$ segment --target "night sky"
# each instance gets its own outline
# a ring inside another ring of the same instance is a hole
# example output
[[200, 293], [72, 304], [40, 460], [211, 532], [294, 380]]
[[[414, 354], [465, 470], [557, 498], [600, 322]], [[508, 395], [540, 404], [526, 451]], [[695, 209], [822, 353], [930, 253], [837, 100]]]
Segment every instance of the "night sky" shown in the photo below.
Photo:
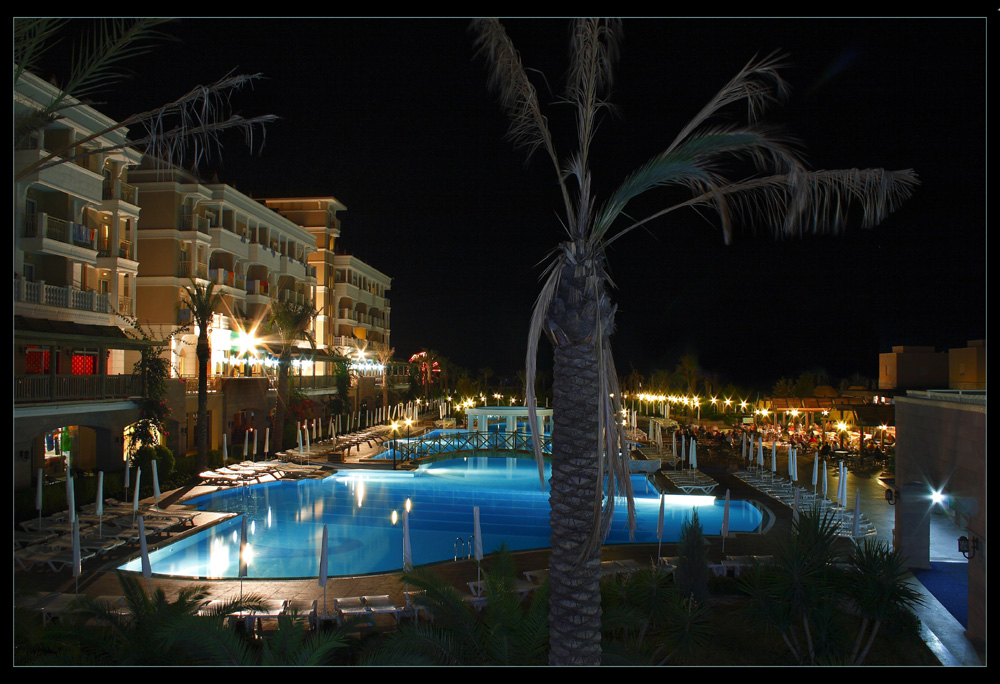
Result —
[[[766, 118], [802, 141], [812, 168], [914, 168], [922, 182], [912, 199], [875, 230], [779, 242], [747, 225], [727, 247], [714, 217], [678, 213], [618, 241], [608, 254], [618, 308], [613, 344], [621, 373], [673, 368], [686, 351], [696, 354], [702, 367], [732, 381], [768, 388], [775, 380], [822, 367], [834, 380], [856, 373], [877, 378], [877, 354], [899, 344], [933, 345], [940, 351], [986, 335], [986, 18], [932, 19], [627, 19], [614, 93], [618, 116], [604, 118], [596, 138], [591, 167], [599, 200], [607, 196], [628, 173], [668, 146], [683, 125], [752, 57], [779, 49], [787, 55], [791, 99]], [[467, 20], [451, 19], [184, 19], [162, 29], [174, 39], [127, 63], [132, 78], [97, 98], [98, 108], [115, 118], [155, 106], [231, 71], [263, 73], [268, 79], [233, 100], [244, 115], [276, 114], [262, 151], [249, 155], [238, 135], [227, 138], [218, 178], [252, 197], [334, 196], [343, 203], [341, 246], [391, 277], [392, 343], [402, 358], [426, 346], [474, 372], [487, 365], [501, 376], [523, 368], [528, 322], [545, 256], [564, 236], [559, 220], [561, 202], [550, 161], [540, 153], [528, 163], [504, 138], [508, 123], [488, 88], [485, 64], [475, 57]], [[522, 19], [505, 22], [526, 66], [545, 73], [535, 84], [548, 98], [561, 92], [568, 48], [567, 21]], [[547, 109], [561, 155], [569, 155], [574, 131], [565, 106]], [[678, 201], [678, 196], [651, 194], [632, 209], [637, 218]], [[544, 341], [540, 366], [552, 363]]]

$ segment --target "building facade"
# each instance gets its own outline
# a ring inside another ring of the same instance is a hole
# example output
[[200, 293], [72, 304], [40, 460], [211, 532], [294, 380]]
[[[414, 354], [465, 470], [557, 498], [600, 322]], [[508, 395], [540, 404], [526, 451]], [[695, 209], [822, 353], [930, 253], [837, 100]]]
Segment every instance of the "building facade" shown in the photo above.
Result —
[[[135, 289], [138, 270], [137, 241], [139, 210], [136, 187], [129, 182], [128, 171], [138, 163], [142, 154], [125, 146], [127, 130], [97, 111], [70, 98], [57, 116], [14, 141], [14, 265], [15, 487], [29, 486], [41, 468], [44, 478], [64, 477], [67, 469], [122, 469], [125, 429], [139, 417], [134, 399], [141, 390], [130, 369], [143, 342], [123, 333], [136, 310]], [[15, 123], [30, 113], [44, 111], [61, 95], [57, 88], [26, 72], [14, 84]]]
[[[140, 190], [143, 225], [139, 233], [138, 311], [140, 321], [152, 325], [170, 339], [171, 373], [185, 384], [186, 404], [171, 408], [180, 421], [176, 444], [168, 445], [183, 454], [195, 448], [198, 364], [196, 355], [197, 329], [185, 306], [186, 288], [211, 284], [222, 300], [209, 332], [210, 347], [209, 448], [221, 449], [224, 434], [228, 444], [243, 443], [248, 427], [257, 430], [257, 441], [262, 441], [274, 407], [280, 336], [268, 325], [271, 300], [303, 304], [316, 301], [316, 269], [308, 262], [315, 251], [315, 238], [309, 231], [226, 184], [205, 181], [191, 171], [164, 164], [144, 163], [131, 177]], [[310, 353], [294, 361], [297, 372], [312, 373]]]
[[895, 483], [899, 496], [895, 509], [894, 545], [910, 568], [930, 568], [929, 513], [932, 507], [939, 506], [955, 521], [955, 545], [962, 536], [968, 540], [968, 622], [967, 637], [978, 646], [985, 646], [986, 638], [987, 473], [986, 456], [986, 392], [960, 390], [912, 390], [895, 397], [895, 417], [897, 429]]
[[338, 253], [336, 241], [342, 232], [337, 212], [348, 209], [334, 197], [311, 197], [307, 198], [268, 198], [261, 201], [269, 208], [307, 230], [315, 237], [315, 251], [310, 254], [309, 262], [316, 270], [316, 306], [318, 313], [314, 323], [314, 339], [320, 352], [313, 376], [301, 378], [303, 390], [321, 399], [328, 398], [334, 385], [333, 362], [350, 358], [352, 411], [371, 410], [384, 404], [388, 394], [386, 385], [403, 386], [408, 384], [409, 365], [390, 362], [390, 299], [391, 277], [354, 256]]

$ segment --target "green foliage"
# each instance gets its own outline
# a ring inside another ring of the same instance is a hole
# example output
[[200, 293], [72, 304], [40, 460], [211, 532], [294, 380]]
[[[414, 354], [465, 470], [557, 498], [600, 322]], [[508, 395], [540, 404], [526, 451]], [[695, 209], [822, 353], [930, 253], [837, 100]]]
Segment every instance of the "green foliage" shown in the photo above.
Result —
[[[816, 664], [846, 661], [855, 664], [862, 664], [882, 623], [889, 619], [906, 625], [904, 616], [921, 598], [904, 583], [901, 557], [884, 543], [868, 540], [854, 546], [848, 568], [837, 567], [834, 546], [837, 539], [835, 524], [831, 516], [809, 511], [801, 514], [790, 538], [783, 543], [776, 554], [774, 564], [743, 573], [738, 582], [741, 589], [749, 598], [748, 614], [763, 621], [779, 633], [795, 660], [801, 664]], [[860, 616], [860, 625], [849, 654], [844, 624], [845, 612]]]
[[774, 397], [790, 397], [794, 395], [794, 383], [789, 378], [782, 377], [774, 385], [771, 392]]
[[675, 572], [675, 583], [680, 594], [685, 597], [692, 597], [700, 604], [704, 605], [708, 597], [708, 577], [709, 573], [707, 554], [703, 533], [696, 509], [692, 509], [691, 518], [682, 526], [678, 543], [678, 566]]
[[[855, 610], [862, 618], [862, 625], [858, 633], [850, 658], [856, 664], [862, 664], [883, 622], [893, 619], [900, 620], [899, 614], [907, 612], [915, 605], [923, 603], [923, 597], [903, 581], [905, 570], [901, 554], [883, 542], [871, 539], [866, 539], [854, 547], [850, 560], [850, 574], [849, 595]], [[862, 644], [869, 627], [870, 632], [863, 648]]]
[[710, 640], [710, 630], [706, 606], [679, 592], [671, 577], [661, 567], [640, 570], [627, 576], [605, 579], [602, 585], [602, 665], [647, 665], [690, 661]]
[[154, 447], [144, 446], [139, 448], [132, 457], [132, 467], [137, 467], [142, 469], [143, 474], [147, 477], [151, 477], [152, 469], [152, 461], [157, 459], [157, 474], [161, 479], [169, 476], [174, 471], [175, 460], [172, 451], [168, 448], [162, 445], [158, 445]]
[[410, 587], [426, 591], [416, 599], [416, 605], [426, 607], [433, 615], [433, 622], [404, 625], [363, 658], [362, 665], [538, 665], [547, 662], [548, 628], [548, 584], [536, 589], [533, 596], [522, 602], [516, 590], [517, 583], [512, 555], [505, 546], [489, 556], [489, 567], [483, 565], [486, 605], [480, 611], [468, 604], [454, 588], [431, 570], [419, 568], [401, 577]]

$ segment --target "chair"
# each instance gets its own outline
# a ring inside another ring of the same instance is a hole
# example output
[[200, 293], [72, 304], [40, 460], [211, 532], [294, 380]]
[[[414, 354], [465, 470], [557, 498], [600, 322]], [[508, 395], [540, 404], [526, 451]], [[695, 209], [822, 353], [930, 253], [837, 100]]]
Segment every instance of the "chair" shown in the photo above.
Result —
[[244, 627], [248, 633], [256, 633], [259, 637], [262, 633], [262, 620], [268, 618], [276, 618], [284, 614], [288, 603], [286, 600], [267, 599], [262, 602], [262, 608], [257, 610], [250, 610], [235, 612], [228, 617], [233, 621], [242, 619], [244, 622]]
[[376, 596], [363, 596], [362, 599], [365, 605], [372, 614], [392, 614], [398, 625], [400, 619], [400, 615], [403, 613], [404, 609], [397, 606], [393, 603], [388, 595], [380, 595]]
[[343, 618], [360, 617], [369, 618], [366, 620], [370, 623], [370, 614], [371, 612], [365, 604], [363, 597], [345, 597], [334, 599], [334, 612], [339, 617], [338, 624], [342, 624]]
[[404, 591], [404, 596], [406, 604], [406, 611], [411, 614], [414, 620], [418, 619], [421, 612], [423, 612], [426, 619], [433, 623], [433, 613], [428, 606], [416, 603], [416, 599], [422, 596], [426, 596], [426, 590], [413, 590], [411, 591]]
[[549, 577], [549, 571], [548, 567], [543, 569], [533, 570], [524, 572], [525, 579], [533, 584], [540, 585]]

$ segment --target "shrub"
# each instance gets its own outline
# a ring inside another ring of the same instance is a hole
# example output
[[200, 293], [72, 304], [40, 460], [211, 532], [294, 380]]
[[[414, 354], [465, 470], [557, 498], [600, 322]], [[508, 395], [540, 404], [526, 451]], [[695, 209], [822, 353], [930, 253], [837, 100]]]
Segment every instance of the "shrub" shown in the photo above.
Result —
[[678, 546], [678, 566], [675, 572], [675, 583], [681, 597], [693, 596], [699, 604], [704, 604], [708, 597], [708, 565], [707, 556], [702, 529], [696, 509], [693, 509], [691, 518], [682, 526]]

